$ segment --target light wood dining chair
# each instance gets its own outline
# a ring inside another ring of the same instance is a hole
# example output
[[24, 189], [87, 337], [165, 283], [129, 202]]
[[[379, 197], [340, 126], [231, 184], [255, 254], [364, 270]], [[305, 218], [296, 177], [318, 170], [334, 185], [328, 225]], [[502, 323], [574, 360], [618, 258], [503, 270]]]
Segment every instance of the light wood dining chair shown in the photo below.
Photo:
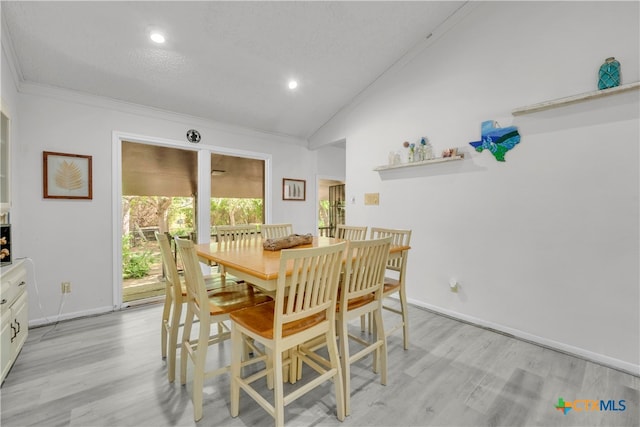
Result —
[[169, 382], [175, 381], [175, 370], [177, 339], [183, 302], [183, 289], [175, 261], [170, 246], [168, 238], [165, 233], [160, 233], [156, 231], [155, 236], [159, 244], [166, 277], [165, 278], [165, 298], [162, 317], [161, 340], [162, 359], [168, 358], [168, 378]]
[[[192, 398], [194, 409], [194, 420], [197, 421], [202, 418], [203, 384], [205, 379], [228, 372], [230, 366], [223, 366], [207, 371], [206, 366], [207, 351], [209, 346], [223, 341], [230, 338], [230, 332], [227, 326], [210, 336], [212, 325], [224, 325], [224, 321], [228, 320], [231, 313], [247, 308], [259, 306], [272, 300], [267, 295], [254, 291], [250, 285], [234, 283], [226, 285], [207, 294], [202, 273], [194, 244], [191, 240], [183, 239], [176, 237], [175, 240], [184, 266], [185, 280], [187, 293], [186, 298], [186, 316], [183, 330], [181, 356], [181, 384], [185, 386], [187, 377], [187, 362], [191, 360], [194, 366], [192, 392]], [[191, 329], [195, 320], [199, 321], [199, 331], [197, 339], [191, 339]], [[259, 351], [252, 346], [255, 352]]]
[[[362, 227], [356, 226], [349, 226], [342, 224], [337, 224], [335, 228], [335, 237], [338, 238], [348, 240], [362, 240], [366, 239], [367, 226]], [[363, 333], [365, 330], [365, 325], [366, 317], [364, 314], [361, 319], [361, 326]], [[371, 326], [371, 321], [369, 317], [369, 323]]]
[[[245, 224], [243, 225], [224, 225], [216, 226], [216, 234], [218, 243], [236, 243], [249, 241], [257, 238], [258, 234], [258, 230], [256, 224]], [[218, 270], [221, 276], [222, 281], [229, 280], [240, 282], [236, 277], [228, 276], [223, 266], [218, 266]]]
[[[395, 325], [391, 328], [387, 327], [386, 332], [387, 336], [402, 328], [403, 332], [403, 346], [406, 351], [409, 347], [409, 324], [408, 307], [406, 291], [406, 270], [408, 251], [403, 251], [400, 257], [390, 257], [386, 267], [387, 272], [384, 284], [383, 297], [386, 298], [397, 294], [400, 304], [400, 309], [385, 305], [383, 299], [383, 309], [392, 312], [401, 316], [401, 322]], [[411, 238], [411, 230], [371, 227], [370, 239], [377, 239], [385, 237], [392, 237], [392, 246], [409, 246]], [[364, 331], [364, 324], [362, 328]]]
[[[382, 306], [384, 279], [392, 237], [380, 238], [382, 239], [350, 241], [347, 252], [344, 278], [340, 285], [339, 298], [337, 308], [337, 324], [344, 385], [345, 415], [350, 415], [350, 368], [353, 363], [372, 353], [373, 357], [372, 365], [374, 373], [380, 372], [382, 385], [386, 385], [387, 379], [387, 348], [382, 317]], [[350, 334], [348, 330], [348, 325], [351, 320], [359, 318], [366, 315], [372, 316], [374, 328], [376, 335], [369, 340]], [[350, 340], [355, 343], [359, 350], [352, 355], [349, 344]]]
[[[274, 418], [276, 426], [284, 426], [284, 407], [311, 390], [329, 380], [334, 382], [337, 416], [341, 422], [344, 418], [343, 382], [336, 340], [335, 322], [337, 290], [346, 242], [322, 247], [282, 250], [275, 297], [275, 301], [252, 308], [232, 313], [231, 416], [236, 418], [239, 413], [240, 389], [242, 389]], [[247, 337], [263, 345], [270, 356], [266, 361], [264, 369], [243, 378], [241, 361], [243, 337]], [[287, 365], [291, 368], [296, 361], [302, 361], [319, 374], [285, 395], [283, 370]], [[303, 350], [300, 345], [321, 336], [328, 349], [328, 359], [314, 352]], [[265, 377], [273, 377], [273, 402], [262, 396], [252, 383]], [[293, 354], [291, 358], [282, 359], [289, 353]]]
[[[387, 377], [387, 358], [386, 337], [382, 320], [382, 305], [385, 268], [388, 260], [389, 250], [392, 238], [387, 237], [382, 239], [350, 241], [345, 258], [346, 260], [339, 288], [336, 319], [340, 352], [340, 357], [344, 383], [345, 415], [350, 415], [350, 368], [352, 364], [368, 355], [373, 353], [372, 365], [374, 373], [381, 373], [381, 384], [386, 385]], [[367, 340], [349, 333], [348, 328], [349, 322], [358, 318], [363, 318], [367, 315], [371, 317], [374, 326], [375, 336]], [[303, 345], [304, 350], [317, 350], [320, 346], [318, 340], [312, 340]], [[352, 355], [350, 348], [350, 340], [358, 350]]]
[[252, 239], [256, 238], [258, 234], [257, 226], [250, 224], [245, 224], [243, 225], [221, 225], [215, 227], [218, 242], [223, 242], [243, 240]]
[[262, 224], [261, 229], [262, 239], [268, 239], [286, 237], [293, 234], [293, 228], [292, 224], [288, 223], [284, 223], [280, 224]]
[[[186, 287], [184, 286], [180, 277], [175, 258], [171, 249], [169, 237], [166, 233], [162, 233], [155, 231], [155, 237], [159, 245], [162, 260], [165, 273], [165, 297], [162, 315], [161, 336], [161, 353], [163, 360], [168, 358], [167, 367], [168, 380], [171, 384], [175, 380], [176, 362], [176, 354], [178, 346], [178, 337], [184, 301], [187, 294]], [[204, 276], [205, 285], [208, 293], [222, 286], [219, 275]]]
[[347, 240], [362, 240], [366, 239], [367, 226], [350, 226], [342, 224], [338, 224], [336, 227], [336, 233], [334, 237]]

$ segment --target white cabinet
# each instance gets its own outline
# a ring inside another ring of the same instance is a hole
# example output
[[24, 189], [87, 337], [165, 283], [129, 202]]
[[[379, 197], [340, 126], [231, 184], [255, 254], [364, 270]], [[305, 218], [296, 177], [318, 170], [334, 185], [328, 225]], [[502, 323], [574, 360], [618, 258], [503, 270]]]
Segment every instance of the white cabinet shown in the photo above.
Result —
[[0, 335], [0, 357], [1, 377], [0, 381], [4, 381], [6, 376], [21, 350], [28, 335], [28, 326], [27, 281], [26, 271], [23, 261], [19, 260], [11, 265], [2, 268], [1, 274], [0, 303], [1, 322]]

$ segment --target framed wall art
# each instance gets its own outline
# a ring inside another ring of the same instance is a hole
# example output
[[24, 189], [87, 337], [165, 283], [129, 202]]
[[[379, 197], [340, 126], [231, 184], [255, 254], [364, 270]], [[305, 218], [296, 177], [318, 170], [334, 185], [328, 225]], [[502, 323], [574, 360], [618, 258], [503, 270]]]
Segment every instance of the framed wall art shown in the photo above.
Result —
[[92, 199], [92, 156], [52, 152], [44, 151], [43, 154], [43, 197], [57, 199]]
[[283, 191], [282, 200], [288, 200], [305, 201], [306, 197], [306, 181], [297, 179], [283, 178]]

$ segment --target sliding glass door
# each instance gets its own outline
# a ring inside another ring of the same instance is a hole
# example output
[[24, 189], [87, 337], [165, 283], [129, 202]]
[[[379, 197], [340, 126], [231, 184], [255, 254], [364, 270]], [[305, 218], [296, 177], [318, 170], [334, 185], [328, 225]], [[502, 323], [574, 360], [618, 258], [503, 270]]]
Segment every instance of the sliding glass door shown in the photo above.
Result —
[[[265, 182], [268, 159], [247, 157], [205, 149], [196, 150], [139, 141], [121, 140], [121, 221], [120, 225], [122, 265], [121, 286], [122, 303], [127, 304], [164, 296], [164, 272], [154, 232], [188, 237], [200, 243], [208, 242], [214, 232], [214, 225], [252, 223], [263, 223], [265, 218]], [[205, 193], [210, 197], [198, 197]]]

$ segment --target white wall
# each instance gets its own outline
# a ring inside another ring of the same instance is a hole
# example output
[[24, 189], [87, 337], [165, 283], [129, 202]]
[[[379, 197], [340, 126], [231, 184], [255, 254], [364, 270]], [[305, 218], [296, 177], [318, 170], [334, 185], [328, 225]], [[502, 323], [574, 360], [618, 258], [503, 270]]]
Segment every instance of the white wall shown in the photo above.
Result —
[[[623, 84], [639, 81], [639, 4], [635, 2], [496, 2], [469, 4], [429, 40], [311, 138], [311, 147], [346, 137], [348, 199], [355, 195], [357, 201], [346, 208], [350, 223], [413, 229], [412, 246], [408, 266], [408, 293], [412, 302], [638, 373], [640, 364], [639, 273], [639, 91], [514, 118], [510, 113], [516, 107], [596, 90], [598, 69], [606, 57], [615, 56], [622, 64]], [[503, 126], [518, 125], [522, 142], [506, 154], [506, 163], [498, 163], [489, 152], [477, 153], [466, 148], [466, 160], [381, 175], [371, 169], [387, 163], [388, 151], [400, 149], [403, 141], [417, 142], [422, 135], [429, 137], [439, 154], [446, 147], [469, 147], [468, 142], [480, 139], [480, 122], [494, 118]], [[363, 206], [363, 193], [380, 192], [380, 206]], [[453, 276], [460, 282], [460, 292], [450, 293], [448, 282]]]
[[[315, 187], [308, 186], [307, 202], [286, 202], [281, 199], [283, 177], [304, 179], [314, 183], [317, 168], [315, 152], [308, 150], [302, 141], [233, 128], [193, 118], [52, 89], [22, 84], [18, 98], [20, 118], [19, 135], [14, 153], [20, 167], [15, 170], [18, 182], [12, 214], [21, 223], [14, 231], [16, 256], [27, 256], [35, 261], [38, 290], [30, 283], [30, 323], [35, 324], [57, 319], [61, 299], [60, 282], [72, 281], [72, 292], [65, 301], [61, 319], [111, 310], [120, 303], [113, 300], [113, 285], [119, 281], [112, 273], [112, 264], [121, 261], [114, 258], [112, 215], [112, 132], [118, 132], [181, 141], [187, 146], [185, 132], [194, 127], [202, 133], [202, 140], [200, 144], [268, 154], [272, 155], [271, 222], [292, 222], [296, 230], [306, 233], [315, 231]], [[42, 151], [51, 151], [89, 155], [93, 156], [93, 201], [42, 199]]]
[[346, 163], [345, 150], [343, 147], [331, 146], [326, 146], [317, 150], [318, 174], [324, 177], [332, 177], [340, 179], [344, 178], [346, 171]]

